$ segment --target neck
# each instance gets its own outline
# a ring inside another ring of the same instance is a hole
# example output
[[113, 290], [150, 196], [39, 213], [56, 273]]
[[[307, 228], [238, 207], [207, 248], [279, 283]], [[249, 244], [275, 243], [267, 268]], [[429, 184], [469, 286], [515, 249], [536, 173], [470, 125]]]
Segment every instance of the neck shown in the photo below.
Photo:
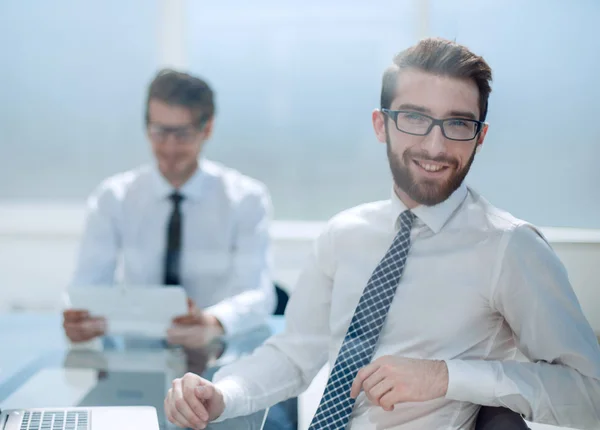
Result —
[[172, 187], [176, 189], [180, 189], [194, 174], [198, 168], [198, 163], [196, 162], [191, 168], [184, 172], [178, 175], [165, 175], [162, 171], [161, 174], [165, 179]]
[[395, 184], [393, 188], [396, 195], [402, 202], [407, 208], [411, 210], [420, 205], [416, 202], [409, 197], [405, 191], [404, 191]]

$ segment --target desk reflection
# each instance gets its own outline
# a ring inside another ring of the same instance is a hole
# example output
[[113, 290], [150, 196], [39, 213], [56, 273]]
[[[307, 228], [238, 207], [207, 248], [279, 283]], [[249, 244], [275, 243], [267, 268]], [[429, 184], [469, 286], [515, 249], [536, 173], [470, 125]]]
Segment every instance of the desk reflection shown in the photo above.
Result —
[[[28, 350], [19, 371], [7, 376], [0, 384], [0, 401], [3, 408], [58, 407], [81, 406], [131, 406], [148, 405], [156, 407], [162, 429], [176, 428], [167, 421], [164, 415], [164, 398], [174, 378], [183, 376], [188, 371], [200, 374], [207, 379], [211, 379], [219, 368], [250, 353], [273, 333], [270, 327], [261, 327], [235, 337], [206, 336], [202, 344], [191, 348], [167, 345], [163, 340], [106, 336], [96, 349], [74, 349], [65, 344], [47, 342], [35, 351]], [[267, 412], [261, 411], [253, 415], [211, 424], [207, 429], [260, 430]], [[61, 326], [50, 325], [45, 317], [36, 316], [26, 330], [21, 329], [19, 334], [31, 338], [47, 335], [54, 338]], [[15, 354], [22, 354], [17, 347]]]

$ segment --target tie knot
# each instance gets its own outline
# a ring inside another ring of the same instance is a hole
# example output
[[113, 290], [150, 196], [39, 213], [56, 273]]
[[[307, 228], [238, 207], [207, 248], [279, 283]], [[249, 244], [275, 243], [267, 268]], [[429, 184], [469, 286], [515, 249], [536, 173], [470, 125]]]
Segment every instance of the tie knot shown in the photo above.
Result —
[[177, 191], [176, 191], [169, 195], [169, 199], [173, 202], [174, 205], [179, 205], [179, 204], [184, 198], [184, 196]]
[[416, 217], [412, 211], [408, 210], [406, 210], [400, 214], [399, 219], [399, 224], [401, 228], [411, 228], [413, 222]]

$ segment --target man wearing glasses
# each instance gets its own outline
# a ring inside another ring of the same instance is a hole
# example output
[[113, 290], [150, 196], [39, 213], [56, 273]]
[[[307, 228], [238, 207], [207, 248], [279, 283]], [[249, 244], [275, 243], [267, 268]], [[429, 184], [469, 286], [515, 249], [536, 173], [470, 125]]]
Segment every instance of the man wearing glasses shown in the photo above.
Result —
[[[486, 120], [492, 72], [485, 60], [461, 45], [441, 39], [427, 39], [400, 53], [383, 76], [380, 107], [371, 114], [376, 138], [386, 145], [394, 186], [389, 200], [361, 205], [334, 216], [320, 236], [294, 290], [286, 312], [286, 331], [265, 342], [252, 356], [219, 370], [211, 383], [192, 373], [176, 379], [164, 402], [167, 417], [176, 425], [204, 428], [206, 422], [246, 414], [299, 394], [307, 387], [323, 365], [329, 361], [331, 371], [321, 400], [310, 424], [309, 430], [428, 429], [474, 429], [480, 405], [504, 408], [535, 422], [584, 429], [596, 429], [600, 420], [600, 348], [571, 287], [565, 269], [536, 227], [496, 208], [463, 182], [488, 131]], [[494, 429], [522, 428], [495, 422], [486, 422]], [[528, 360], [516, 360], [518, 349]]]
[[[72, 285], [77, 286], [114, 284], [117, 262], [121, 260], [123, 283], [135, 285], [182, 285], [189, 296], [190, 313], [177, 319], [168, 334], [168, 342], [190, 347], [202, 342], [202, 330], [189, 330], [189, 325], [202, 325], [220, 333], [232, 334], [262, 324], [275, 307], [274, 287], [270, 279], [269, 225], [271, 210], [270, 196], [264, 185], [234, 170], [199, 157], [213, 130], [215, 108], [212, 89], [202, 79], [172, 70], [163, 70], [157, 74], [149, 89], [146, 110], [147, 133], [155, 159], [155, 164], [116, 175], [103, 181], [88, 200], [88, 214]], [[82, 342], [104, 334], [106, 322], [100, 317], [92, 319], [85, 310], [67, 310], [64, 314], [64, 329], [71, 342]]]

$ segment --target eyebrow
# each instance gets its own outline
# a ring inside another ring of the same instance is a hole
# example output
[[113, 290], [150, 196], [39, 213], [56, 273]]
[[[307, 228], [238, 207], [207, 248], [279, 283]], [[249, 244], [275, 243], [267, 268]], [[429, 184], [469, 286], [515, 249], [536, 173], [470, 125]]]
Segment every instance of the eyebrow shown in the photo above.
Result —
[[[398, 110], [410, 110], [422, 113], [431, 115], [431, 110], [423, 106], [413, 104], [409, 103], [405, 103], [398, 106]], [[467, 111], [463, 111], [453, 110], [448, 113], [445, 117], [460, 117], [472, 119], [477, 121], [477, 116], [473, 112]]]
[[426, 107], [408, 103], [404, 103], [404, 104], [399, 105], [397, 110], [412, 110], [418, 112], [429, 114], [431, 114], [431, 110], [427, 108]]
[[194, 126], [193, 124], [189, 124], [169, 125], [156, 122], [149, 122], [150, 127], [151, 126], [156, 126], [162, 128], [160, 129], [169, 130], [180, 130], [189, 128]]
[[477, 118], [475, 114], [469, 111], [452, 111], [448, 113], [450, 117], [462, 117], [469, 118], [475, 120], [477, 120]]

